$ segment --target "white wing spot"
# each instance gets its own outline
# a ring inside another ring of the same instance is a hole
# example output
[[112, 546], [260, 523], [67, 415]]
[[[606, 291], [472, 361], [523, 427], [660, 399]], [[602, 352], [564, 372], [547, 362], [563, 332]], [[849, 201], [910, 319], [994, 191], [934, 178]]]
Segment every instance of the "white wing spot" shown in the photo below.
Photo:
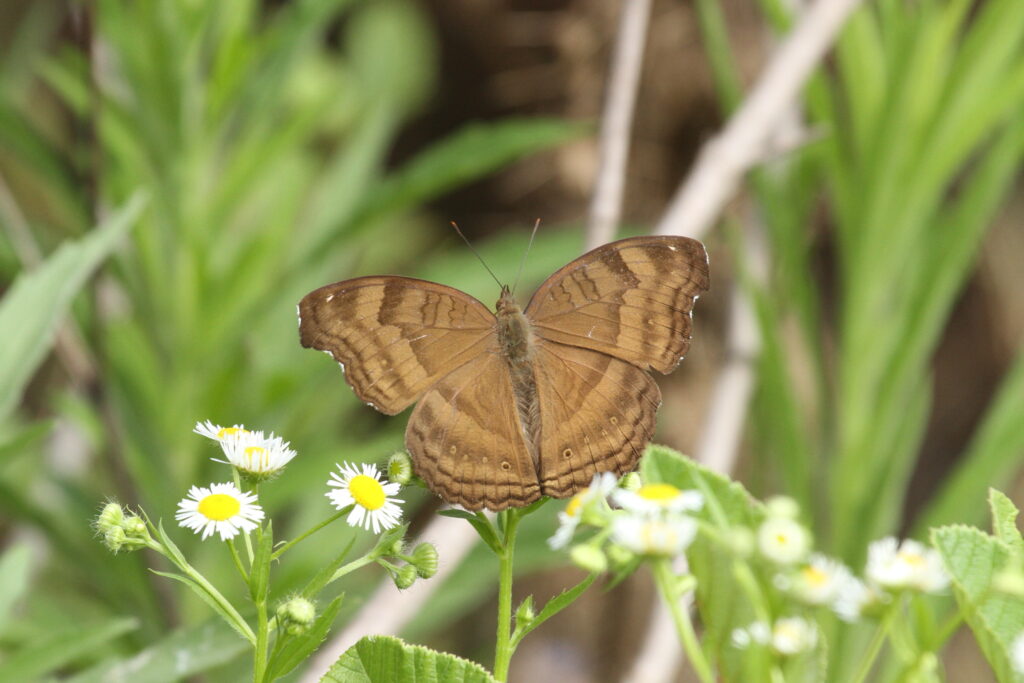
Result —
[[668, 249], [672, 251], [677, 251], [678, 248], [676, 246], [670, 245], [669, 244]]
[[331, 302], [333, 299], [335, 295], [334, 294], [330, 294], [326, 296], [325, 301], [326, 302]]

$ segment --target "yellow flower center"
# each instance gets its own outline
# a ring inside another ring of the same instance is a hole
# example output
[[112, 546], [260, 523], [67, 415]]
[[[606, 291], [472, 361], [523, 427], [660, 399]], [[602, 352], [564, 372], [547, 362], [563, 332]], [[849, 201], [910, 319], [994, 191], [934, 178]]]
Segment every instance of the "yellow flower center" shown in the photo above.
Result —
[[565, 512], [568, 516], [573, 517], [577, 516], [581, 511], [582, 503], [582, 499], [588, 490], [588, 488], [584, 488], [570, 500], [565, 510]]
[[809, 584], [815, 586], [822, 586], [828, 581], [828, 574], [817, 567], [810, 566], [802, 569], [802, 574], [805, 581]]
[[259, 464], [263, 464], [267, 451], [265, 448], [258, 446], [249, 446], [244, 451], [244, 455], [252, 465], [254, 460], [258, 460]]
[[215, 493], [207, 496], [200, 501], [198, 507], [198, 511], [208, 519], [215, 521], [222, 521], [230, 518], [238, 514], [241, 506], [238, 500], [234, 497], [230, 495], [221, 493]]
[[385, 504], [386, 496], [383, 488], [379, 481], [375, 478], [367, 475], [360, 474], [352, 478], [348, 485], [349, 491], [357, 504], [369, 510], [376, 510], [381, 508]]
[[250, 433], [249, 431], [241, 428], [233, 427], [226, 427], [220, 429], [217, 433], [217, 438], [222, 439], [230, 436], [241, 435]]
[[660, 483], [658, 484], [648, 484], [641, 487], [637, 492], [639, 496], [647, 500], [663, 504], [677, 497], [680, 493], [679, 489], [669, 484]]
[[789, 540], [788, 536], [783, 533], [777, 533], [775, 537], [776, 542], [781, 545], [785, 545]]
[[902, 551], [898, 553], [899, 558], [908, 564], [915, 567], [920, 567], [926, 564], [925, 559], [922, 555], [915, 553], [906, 551]]

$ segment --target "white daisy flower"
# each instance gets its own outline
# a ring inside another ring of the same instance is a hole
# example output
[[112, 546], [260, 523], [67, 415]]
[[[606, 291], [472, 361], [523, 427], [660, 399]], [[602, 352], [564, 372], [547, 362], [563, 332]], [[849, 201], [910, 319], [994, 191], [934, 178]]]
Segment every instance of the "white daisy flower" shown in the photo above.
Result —
[[872, 606], [881, 604], [887, 601], [888, 597], [875, 586], [870, 586], [861, 580], [851, 575], [840, 587], [832, 608], [839, 618], [848, 622], [854, 622], [861, 618]]
[[204, 487], [192, 486], [187, 497], [180, 501], [176, 515], [179, 525], [201, 534], [204, 539], [217, 532], [223, 540], [233, 538], [241, 531], [249, 532], [257, 527], [264, 517], [264, 511], [256, 502], [256, 496], [251, 493], [243, 493], [232, 483], [220, 483]]
[[612, 494], [612, 498], [615, 503], [627, 511], [643, 514], [673, 513], [695, 511], [699, 510], [703, 505], [703, 497], [699, 492], [691, 490], [683, 491], [670, 484], [662, 483], [644, 484], [635, 491], [619, 489]]
[[818, 630], [815, 624], [801, 617], [789, 617], [778, 619], [773, 626], [771, 636], [771, 645], [776, 652], [782, 655], [793, 655], [813, 649], [818, 641]]
[[617, 478], [611, 472], [603, 472], [595, 475], [590, 486], [583, 489], [571, 498], [564, 511], [558, 513], [559, 526], [554, 535], [548, 539], [548, 544], [552, 549], [557, 550], [565, 547], [572, 538], [586, 510], [590, 509], [596, 501], [604, 501], [617, 485]]
[[780, 517], [768, 517], [760, 526], [757, 532], [757, 545], [762, 555], [769, 560], [780, 565], [792, 565], [803, 561], [811, 547], [811, 538], [809, 533], [800, 523], [793, 519]]
[[290, 448], [290, 444], [271, 434], [270, 438], [262, 438], [262, 432], [251, 432], [247, 435], [220, 443], [228, 462], [242, 473], [255, 477], [262, 478], [278, 473], [297, 453]]
[[1012, 641], [1010, 654], [1012, 667], [1015, 672], [1019, 674], [1024, 674], [1024, 631], [1021, 631]]
[[803, 602], [810, 605], [830, 605], [834, 603], [840, 592], [853, 577], [851, 571], [840, 562], [820, 554], [813, 554], [805, 566], [791, 574], [779, 575], [776, 579], [776, 586], [790, 593]]
[[694, 539], [697, 532], [697, 522], [692, 518], [680, 515], [663, 518], [627, 514], [616, 517], [612, 522], [612, 541], [638, 555], [668, 556], [668, 557], [681, 555]]
[[398, 504], [405, 501], [392, 497], [399, 492], [400, 487], [399, 483], [382, 483], [382, 474], [374, 464], [363, 464], [361, 472], [353, 463], [338, 464], [339, 473], [332, 472], [328, 485], [334, 488], [326, 493], [333, 505], [339, 510], [351, 505], [355, 505], [346, 520], [350, 526], [359, 526], [372, 530], [375, 534], [398, 525], [401, 517], [401, 510]]
[[949, 578], [937, 552], [916, 541], [908, 539], [900, 543], [892, 536], [871, 543], [868, 550], [868, 560], [865, 572], [869, 580], [880, 586], [891, 589], [908, 589], [926, 592], [939, 592], [949, 584]]
[[214, 424], [209, 419], [204, 422], [197, 422], [193, 432], [211, 439], [223, 445], [225, 443], [253, 433], [242, 425], [236, 424], [230, 427], [224, 427]]

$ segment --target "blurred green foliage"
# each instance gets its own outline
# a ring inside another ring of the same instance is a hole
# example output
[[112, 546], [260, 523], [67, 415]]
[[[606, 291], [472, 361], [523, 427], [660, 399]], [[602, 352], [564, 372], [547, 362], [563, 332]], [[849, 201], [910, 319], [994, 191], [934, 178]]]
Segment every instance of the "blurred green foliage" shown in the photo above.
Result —
[[[487, 301], [498, 292], [471, 254], [438, 246], [439, 227], [408, 216], [430, 199], [582, 133], [580, 126], [557, 120], [521, 119], [469, 124], [393, 169], [387, 159], [398, 132], [428, 101], [436, 79], [437, 46], [427, 20], [411, 1], [300, 0], [268, 9], [253, 0], [230, 2], [102, 0], [71, 5], [77, 41], [53, 42], [64, 18], [54, 4], [32, 3], [0, 65], [0, 278], [9, 283], [7, 307], [22, 282], [46, 272], [65, 273], [61, 295], [26, 300], [42, 327], [36, 351], [44, 351], [55, 321], [95, 263], [57, 263], [89, 240], [141, 190], [148, 201], [102, 274], [76, 299], [67, 341], [87, 360], [86, 373], [62, 383], [50, 367], [30, 389], [27, 410], [0, 417], [0, 510], [5, 518], [46, 534], [46, 555], [17, 546], [0, 559], [0, 634], [15, 674], [44, 675], [60, 667], [100, 681], [116, 670], [137, 680], [163, 680], [229, 664], [243, 644], [208, 621], [204, 605], [149, 575], [139, 555], [112, 557], [90, 538], [88, 520], [109, 494], [167, 520], [187, 486], [217, 476], [205, 441], [189, 432], [200, 418], [273, 430], [291, 440], [301, 455], [263, 497], [280, 535], [322, 518], [325, 472], [335, 460], [380, 459], [401, 443], [402, 420], [373, 420], [324, 358], [298, 348], [293, 310], [300, 297], [317, 286], [362, 272], [398, 269], [466, 289]], [[821, 139], [751, 175], [773, 267], [766, 284], [747, 277], [764, 341], [752, 422], [753, 457], [771, 476], [762, 487], [794, 495], [811, 514], [821, 545], [856, 565], [868, 541], [898, 528], [909, 476], [920, 450], [931, 394], [930, 359], [984, 237], [1024, 155], [1024, 16], [1018, 0], [879, 0], [858, 11], [844, 31], [833, 62], [816, 74], [806, 92], [807, 121]], [[1024, 461], [1024, 353], [1006, 378], [957, 469], [917, 522], [920, 533], [929, 524], [977, 520], [987, 486], [1004, 486]], [[437, 610], [413, 625], [418, 635], [466, 611], [493, 586], [493, 574], [465, 565], [436, 599]], [[742, 98], [717, 0], [701, 0], [698, 7], [724, 107], [730, 111]], [[524, 279], [537, 279], [565, 263], [581, 245], [579, 237], [548, 230], [539, 236]], [[813, 218], [825, 198], [831, 223], [825, 240], [835, 258], [834, 295], [824, 297], [815, 272]], [[335, 535], [275, 575], [274, 589], [286, 594], [335, 552], [343, 540]], [[525, 242], [523, 234], [507, 234], [480, 247], [493, 269], [511, 278]], [[217, 546], [181, 536], [183, 550], [216, 582], [232, 572]], [[550, 527], [524, 529], [523, 568], [559, 561], [542, 546]], [[765, 16], [782, 33], [791, 21], [780, 0], [760, 0]], [[85, 436], [88, 453], [59, 453], [68, 429]], [[742, 272], [749, 245], [738, 235], [729, 246]], [[166, 667], [182, 649], [196, 655], [183, 670]], [[33, 375], [35, 363], [23, 357], [18, 376]], [[25, 602], [23, 619], [9, 618], [15, 600]], [[22, 386], [11, 373], [0, 384]]]

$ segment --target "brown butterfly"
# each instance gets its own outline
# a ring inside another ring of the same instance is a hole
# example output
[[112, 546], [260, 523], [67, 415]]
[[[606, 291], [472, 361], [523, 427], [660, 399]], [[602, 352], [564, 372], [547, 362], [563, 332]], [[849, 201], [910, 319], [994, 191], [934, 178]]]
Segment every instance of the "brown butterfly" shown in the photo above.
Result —
[[564, 499], [587, 486], [595, 473], [610, 471], [620, 475], [632, 470], [652, 436], [662, 395], [647, 371], [672, 372], [690, 346], [693, 302], [710, 286], [707, 253], [701, 242], [683, 237], [633, 237], [601, 246], [566, 265], [544, 281], [523, 311], [504, 285], [494, 315], [478, 300], [458, 290], [432, 282], [397, 276], [360, 277], [325, 286], [306, 295], [299, 304], [301, 345], [326, 351], [341, 365], [349, 384], [362, 401], [391, 416], [416, 403], [404, 436], [417, 474], [445, 500], [472, 510], [526, 506], [543, 495]]

